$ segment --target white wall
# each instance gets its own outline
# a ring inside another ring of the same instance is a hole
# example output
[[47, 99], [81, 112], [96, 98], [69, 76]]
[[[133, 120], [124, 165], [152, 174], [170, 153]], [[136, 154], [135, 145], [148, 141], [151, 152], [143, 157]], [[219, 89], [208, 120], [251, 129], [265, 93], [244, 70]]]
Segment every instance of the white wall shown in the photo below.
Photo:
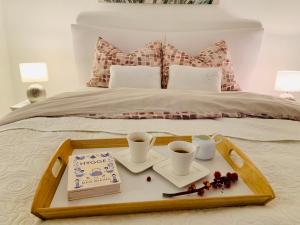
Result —
[[260, 56], [259, 55], [257, 66], [254, 72], [256, 75], [252, 83], [252, 90], [257, 92], [266, 93], [274, 93], [278, 94], [273, 89], [275, 82], [276, 74], [278, 70], [300, 70], [300, 35], [281, 35], [266, 33], [263, 40], [262, 48]]
[[[82, 11], [95, 10], [102, 6], [95, 0], [3, 0], [4, 4], [7, 35], [11, 66], [11, 76], [13, 80], [15, 95], [15, 102], [25, 98], [26, 84], [21, 83], [19, 76], [18, 64], [21, 62], [29, 62], [44, 61], [48, 64], [49, 74], [49, 81], [45, 85], [50, 95], [64, 91], [71, 90], [78, 87], [75, 65], [73, 57], [73, 50], [70, 27], [70, 24], [75, 22], [76, 15]], [[300, 8], [300, 0], [221, 0], [221, 6], [241, 17], [260, 19], [264, 25], [266, 31], [261, 52], [252, 85], [253, 91], [268, 93], [273, 93], [273, 87], [277, 69], [291, 69], [300, 70], [300, 60], [298, 60], [298, 53], [300, 49], [300, 27], [297, 23], [300, 19], [300, 15], [298, 12]], [[114, 7], [120, 7], [116, 3]], [[153, 11], [154, 9], [159, 6], [153, 6]]]
[[[238, 16], [251, 19], [256, 19], [262, 22], [265, 30], [260, 56], [259, 56], [257, 65], [254, 71], [255, 76], [253, 78], [251, 89], [256, 92], [272, 94], [278, 94], [273, 88], [275, 83], [276, 73], [279, 70], [300, 70], [300, 28], [299, 24], [300, 18], [300, 0], [243, 0], [221, 0], [221, 6], [231, 12]], [[295, 97], [296, 95], [300, 101], [300, 94], [296, 92]]]
[[14, 103], [13, 102], [13, 91], [10, 73], [9, 59], [7, 45], [6, 38], [6, 34], [5, 30], [3, 12], [2, 1], [0, 1], [0, 117], [8, 112], [9, 112], [9, 106]]
[[82, 11], [96, 9], [99, 5], [96, 0], [21, 0], [3, 0], [5, 8], [5, 15], [7, 31], [7, 36], [9, 48], [11, 64], [11, 74], [16, 92], [15, 97], [15, 102], [26, 99], [25, 91], [28, 85], [21, 82], [19, 74], [18, 64], [22, 62], [38, 62], [43, 61], [48, 64], [49, 76], [49, 82], [44, 84], [49, 94], [52, 95], [64, 91], [72, 90], [77, 87], [77, 80], [73, 52], [70, 24], [75, 22], [76, 15]]

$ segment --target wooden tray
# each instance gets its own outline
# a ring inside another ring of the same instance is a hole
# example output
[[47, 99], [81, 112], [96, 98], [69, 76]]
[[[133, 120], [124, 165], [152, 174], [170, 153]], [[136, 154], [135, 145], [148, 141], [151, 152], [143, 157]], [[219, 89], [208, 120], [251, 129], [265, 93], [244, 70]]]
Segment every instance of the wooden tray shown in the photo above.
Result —
[[[44, 220], [49, 219], [90, 216], [150, 212], [161, 211], [212, 208], [230, 206], [255, 205], [264, 205], [275, 197], [273, 190], [263, 175], [242, 151], [226, 138], [222, 143], [217, 146], [218, 151], [232, 169], [237, 172], [242, 180], [253, 193], [244, 195], [203, 197], [189, 198], [179, 198], [154, 201], [147, 201], [125, 202], [109, 204], [86, 205], [61, 207], [51, 207], [51, 203], [53, 199], [60, 182], [68, 163], [68, 158], [72, 153], [74, 149], [114, 148], [128, 147], [126, 138], [115, 138], [113, 139], [77, 140], [66, 140], [58, 149], [49, 162], [47, 167], [39, 183], [33, 200], [31, 213]], [[191, 142], [192, 136], [166, 136], [157, 138], [154, 146], [166, 145], [170, 142], [176, 140], [183, 140]]]

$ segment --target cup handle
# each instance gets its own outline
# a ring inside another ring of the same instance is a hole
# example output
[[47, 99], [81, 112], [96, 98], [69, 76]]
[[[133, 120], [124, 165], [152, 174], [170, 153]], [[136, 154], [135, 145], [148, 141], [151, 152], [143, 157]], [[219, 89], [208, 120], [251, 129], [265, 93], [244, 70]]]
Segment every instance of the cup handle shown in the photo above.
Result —
[[148, 147], [152, 148], [156, 140], [156, 136], [155, 138], [154, 135], [150, 141], [150, 146]]
[[224, 139], [223, 135], [215, 133], [215, 134], [212, 135], [212, 139], [215, 140], [216, 137], [221, 137], [219, 141], [215, 142], [216, 145], [220, 144]]

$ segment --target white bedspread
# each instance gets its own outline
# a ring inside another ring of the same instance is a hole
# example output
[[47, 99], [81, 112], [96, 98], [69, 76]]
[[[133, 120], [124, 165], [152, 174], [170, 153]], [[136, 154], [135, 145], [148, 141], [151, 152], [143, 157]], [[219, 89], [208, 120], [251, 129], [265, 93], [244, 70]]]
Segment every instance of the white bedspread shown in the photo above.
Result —
[[[280, 224], [291, 225], [300, 225], [300, 172], [300, 122], [284, 120], [242, 119], [198, 120], [185, 121], [181, 120], [98, 120], [82, 118], [70, 117], [68, 118], [36, 118], [22, 121], [0, 127], [0, 151], [1, 155], [0, 162], [0, 224], [6, 225], [59, 224], [91, 225], [98, 224], [132, 224], [196, 224], [223, 225], [227, 224], [252, 225], [276, 225]], [[142, 130], [156, 132], [170, 132], [176, 134], [197, 134], [218, 132], [231, 137], [234, 142], [243, 149], [261, 170], [267, 178], [275, 191], [276, 198], [265, 206], [254, 206], [200, 210], [183, 211], [96, 217], [42, 221], [29, 213], [36, 186], [49, 159], [60, 143], [67, 138], [80, 139], [108, 137], [117, 136], [113, 133], [125, 134], [134, 130]]]

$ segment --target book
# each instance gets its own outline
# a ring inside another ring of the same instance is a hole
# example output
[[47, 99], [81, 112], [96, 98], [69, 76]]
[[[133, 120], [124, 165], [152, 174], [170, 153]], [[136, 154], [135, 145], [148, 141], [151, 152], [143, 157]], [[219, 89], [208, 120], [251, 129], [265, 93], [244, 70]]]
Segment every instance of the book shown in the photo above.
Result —
[[111, 154], [107, 152], [100, 152], [102, 153], [87, 154], [73, 155], [69, 157], [68, 170], [68, 200], [72, 200], [99, 196], [108, 194], [112, 194], [120, 192], [120, 187], [121, 181], [119, 173], [117, 169], [115, 161]]

